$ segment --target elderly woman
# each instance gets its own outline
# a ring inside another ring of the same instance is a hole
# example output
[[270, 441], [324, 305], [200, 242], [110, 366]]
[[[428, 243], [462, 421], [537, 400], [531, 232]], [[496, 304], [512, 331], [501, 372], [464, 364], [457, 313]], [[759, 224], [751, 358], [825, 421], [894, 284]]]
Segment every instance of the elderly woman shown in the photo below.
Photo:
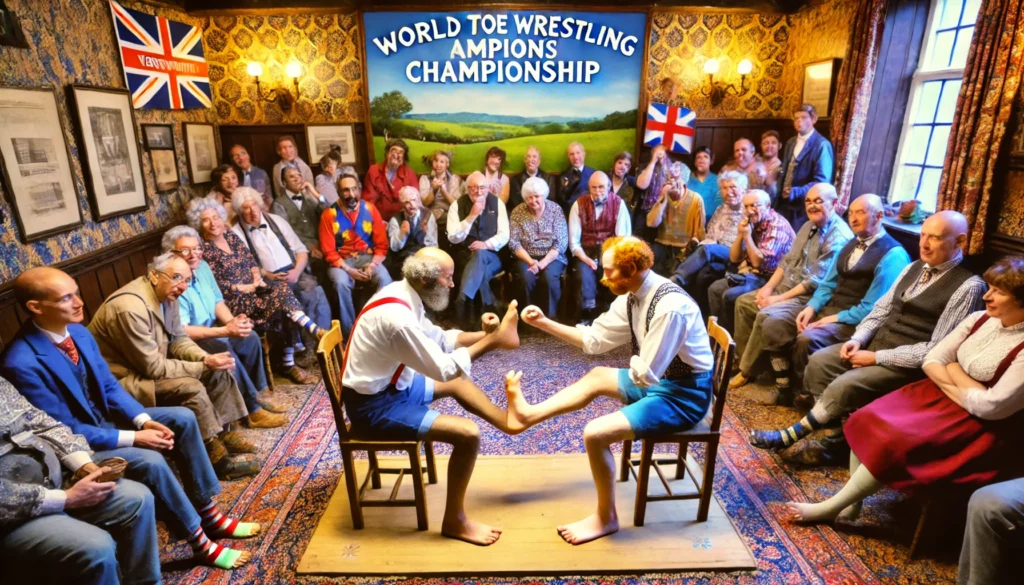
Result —
[[374, 205], [385, 222], [389, 221], [396, 213], [402, 209], [398, 193], [401, 188], [407, 186], [419, 187], [419, 180], [416, 174], [408, 164], [409, 158], [409, 148], [405, 141], [398, 139], [391, 139], [385, 144], [384, 161], [369, 168], [366, 175], [362, 192], [362, 199]]
[[507, 203], [509, 198], [510, 188], [509, 178], [502, 171], [505, 165], [507, 156], [505, 151], [499, 147], [494, 146], [489, 148], [486, 155], [485, 166], [483, 173], [489, 193], [494, 195], [500, 199], [502, 203]]
[[706, 146], [700, 146], [694, 150], [694, 171], [686, 185], [688, 189], [693, 191], [700, 195], [704, 202], [704, 207], [706, 216], [704, 221], [709, 222], [712, 216], [722, 203], [722, 198], [719, 188], [717, 175], [709, 171], [714, 159], [710, 148]]
[[922, 366], [927, 377], [876, 400], [852, 415], [843, 429], [851, 448], [851, 478], [838, 494], [823, 502], [815, 504], [789, 502], [787, 506], [793, 520], [801, 522], [833, 521], [842, 511], [844, 518], [856, 516], [862, 500], [886, 486], [906, 493], [954, 487], [970, 490], [992, 483], [1020, 476], [1024, 471], [1024, 461], [1018, 453], [1024, 434], [1024, 257], [1008, 257], [997, 262], [982, 275], [990, 287], [983, 298], [987, 309], [972, 314], [929, 351]]
[[609, 192], [618, 196], [632, 208], [637, 204], [635, 200], [638, 196], [640, 191], [636, 185], [636, 179], [630, 173], [633, 163], [632, 155], [628, 152], [623, 151], [616, 155], [614, 160], [612, 169], [609, 174], [611, 183]]
[[340, 175], [339, 169], [341, 165], [341, 160], [340, 147], [334, 145], [331, 150], [320, 159], [319, 164], [322, 172], [316, 176], [314, 181], [316, 191], [327, 206], [331, 205], [339, 199], [336, 187], [336, 182]]
[[246, 314], [253, 323], [253, 329], [260, 334], [266, 333], [272, 342], [281, 347], [283, 374], [296, 383], [305, 384], [316, 379], [294, 363], [294, 350], [291, 342], [297, 335], [298, 328], [306, 328], [315, 335], [322, 336], [321, 330], [304, 313], [300, 304], [285, 281], [264, 279], [258, 261], [242, 240], [225, 225], [226, 211], [224, 207], [210, 200], [201, 199], [191, 201], [187, 213], [188, 223], [201, 235], [204, 260], [208, 263], [223, 294], [226, 305], [234, 314]]
[[[509, 247], [516, 259], [517, 288], [516, 294], [519, 305], [524, 307], [534, 304], [547, 309], [546, 315], [555, 316], [561, 293], [561, 277], [567, 266], [566, 250], [568, 245], [568, 229], [565, 217], [560, 206], [548, 203], [547, 199], [550, 193], [549, 182], [539, 177], [531, 177], [524, 182], [521, 192], [525, 202], [515, 208], [511, 214]], [[531, 301], [540, 275], [544, 279], [547, 296], [546, 302]]]

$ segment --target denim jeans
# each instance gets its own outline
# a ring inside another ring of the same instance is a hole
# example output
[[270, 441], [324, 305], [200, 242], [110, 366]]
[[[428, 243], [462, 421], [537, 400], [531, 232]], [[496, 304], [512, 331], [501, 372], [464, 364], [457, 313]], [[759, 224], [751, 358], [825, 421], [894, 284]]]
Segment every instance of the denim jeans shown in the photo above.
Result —
[[[353, 300], [353, 289], [357, 286], [370, 288], [375, 292], [392, 283], [391, 277], [384, 265], [379, 265], [369, 281], [361, 282], [356, 281], [342, 269], [332, 267], [329, 271], [330, 278], [333, 283], [338, 298], [341, 315], [340, 323], [342, 332], [345, 338], [349, 336], [357, 314]], [[372, 260], [372, 256], [365, 254], [355, 258], [346, 259], [345, 263], [354, 268], [361, 268], [368, 265]], [[329, 321], [326, 328], [330, 328]]]
[[968, 508], [968, 516], [959, 566], [958, 585], [990, 584], [1000, 585], [1018, 582], [1019, 574], [1018, 556], [1024, 544], [1024, 478], [990, 485], [979, 489], [971, 497]]
[[717, 316], [720, 325], [728, 331], [734, 332], [734, 317], [736, 300], [742, 295], [759, 288], [764, 284], [765, 280], [756, 274], [745, 274], [741, 275], [733, 275], [733, 280], [727, 277], [718, 280], [711, 284], [707, 292], [709, 314], [704, 317]]
[[559, 261], [553, 261], [544, 269], [535, 274], [530, 271], [526, 262], [516, 259], [517, 277], [517, 295], [520, 307], [525, 307], [531, 304], [538, 281], [542, 279], [544, 284], [545, 299], [536, 304], [546, 311], [546, 315], [550, 318], [556, 318], [558, 302], [561, 296], [561, 275], [565, 272], [566, 265]]
[[463, 268], [459, 291], [460, 301], [468, 301], [474, 299], [478, 291], [481, 297], [481, 301], [485, 307], [494, 307], [495, 299], [489, 285], [490, 280], [496, 276], [502, 269], [501, 261], [497, 252], [490, 250], [478, 250], [470, 253]]
[[574, 257], [572, 261], [575, 267], [581, 295], [581, 307], [584, 309], [592, 309], [596, 307], [596, 303], [598, 292], [598, 287], [602, 272], [601, 257], [595, 258], [597, 265], [597, 269], [592, 269], [585, 263], [579, 259]]
[[250, 414], [262, 408], [257, 400], [257, 394], [268, 388], [268, 383], [264, 366], [262, 344], [258, 335], [254, 331], [245, 337], [238, 337], [207, 339], [198, 341], [197, 344], [205, 350], [211, 353], [229, 352], [235, 360], [235, 377], [247, 409]]

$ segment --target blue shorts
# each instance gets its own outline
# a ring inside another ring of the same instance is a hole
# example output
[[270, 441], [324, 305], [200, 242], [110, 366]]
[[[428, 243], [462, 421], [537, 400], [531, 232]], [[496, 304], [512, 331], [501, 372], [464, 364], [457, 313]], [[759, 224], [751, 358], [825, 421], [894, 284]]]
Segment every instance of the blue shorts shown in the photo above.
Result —
[[361, 439], [376, 440], [404, 440], [423, 439], [440, 413], [427, 407], [433, 400], [434, 382], [417, 373], [410, 386], [403, 390], [399, 390], [392, 384], [379, 393], [372, 395], [364, 395], [348, 388], [343, 391], [343, 401], [350, 421], [353, 435]]
[[628, 369], [618, 369], [618, 388], [623, 400], [627, 405], [620, 411], [628, 420], [632, 429], [638, 438], [664, 433], [675, 432], [693, 427], [705, 416], [710, 405], [712, 392], [712, 372], [695, 373], [689, 378], [677, 380], [662, 379], [656, 385], [644, 388], [635, 385], [630, 378]]

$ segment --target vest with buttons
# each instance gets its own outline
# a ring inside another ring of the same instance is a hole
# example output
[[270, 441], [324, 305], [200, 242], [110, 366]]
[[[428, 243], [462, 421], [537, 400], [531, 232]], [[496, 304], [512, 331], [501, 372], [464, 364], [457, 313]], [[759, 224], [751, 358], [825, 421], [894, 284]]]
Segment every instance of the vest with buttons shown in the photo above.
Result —
[[357, 238], [365, 244], [367, 253], [373, 254], [373, 241], [372, 237], [373, 217], [365, 202], [360, 201], [355, 221], [353, 222], [341, 207], [340, 200], [328, 208], [327, 212], [331, 212], [334, 219], [335, 249], [340, 251], [353, 238]]
[[[465, 248], [477, 241], [485, 241], [495, 236], [498, 230], [498, 206], [500, 202], [497, 197], [489, 193], [486, 198], [484, 212], [475, 220], [462, 244]], [[458, 216], [461, 222], [469, 215], [473, 205], [472, 199], [467, 195], [463, 195], [457, 201]]]
[[850, 256], [856, 248], [858, 241], [856, 237], [847, 242], [842, 249], [838, 257], [836, 266], [838, 275], [837, 285], [827, 306], [833, 307], [841, 311], [854, 306], [861, 301], [873, 282], [875, 269], [888, 252], [893, 248], [901, 245], [887, 233], [882, 237], [878, 238], [865, 250], [855, 265], [849, 269], [846, 268]]
[[320, 201], [304, 195], [301, 209], [300, 210], [290, 198], [290, 192], [277, 197], [276, 202], [285, 212], [285, 218], [296, 234], [307, 246], [318, 241], [319, 235], [318, 231], [321, 209]]
[[577, 205], [581, 227], [581, 245], [589, 255], [590, 251], [601, 246], [605, 240], [614, 235], [619, 211], [619, 207], [622, 203], [622, 199], [616, 195], [609, 194], [603, 206], [604, 208], [600, 217], [596, 217], [594, 202], [591, 196], [580, 197], [577, 201]]
[[97, 423], [96, 425], [105, 428], [114, 428], [113, 422], [109, 420], [108, 413], [104, 407], [105, 403], [101, 397], [102, 393], [97, 382], [90, 372], [85, 359], [80, 353], [80, 357], [79, 362], [76, 366], [69, 358], [68, 363], [78, 382], [83, 395], [92, 411], [92, 415]]

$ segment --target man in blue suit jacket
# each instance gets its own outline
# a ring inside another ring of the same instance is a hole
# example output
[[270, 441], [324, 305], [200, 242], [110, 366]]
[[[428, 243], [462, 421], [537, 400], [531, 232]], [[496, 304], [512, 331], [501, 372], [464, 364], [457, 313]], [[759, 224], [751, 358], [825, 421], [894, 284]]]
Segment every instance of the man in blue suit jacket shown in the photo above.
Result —
[[[220, 547], [207, 538], [252, 536], [259, 532], [259, 525], [239, 523], [225, 517], [217, 511], [212, 498], [222, 490], [217, 475], [206, 450], [195, 415], [185, 407], [144, 408], [119, 383], [110, 371], [88, 329], [79, 324], [85, 316], [76, 281], [58, 269], [42, 267], [29, 270], [14, 280], [15, 294], [19, 303], [31, 316], [0, 359], [0, 375], [8, 379], [32, 404], [85, 437], [97, 461], [116, 456], [129, 461], [125, 476], [149, 487], [158, 501], [170, 511], [174, 528], [189, 539], [201, 562], [223, 568], [233, 568], [249, 561], [248, 553]], [[169, 452], [188, 487], [186, 494], [160, 452]]]
[[815, 130], [814, 125], [818, 118], [816, 110], [811, 104], [803, 104], [793, 114], [794, 126], [798, 134], [786, 142], [781, 166], [781, 172], [777, 182], [779, 195], [774, 205], [775, 210], [789, 221], [795, 231], [799, 231], [800, 227], [807, 221], [804, 199], [808, 191], [817, 183], [832, 183], [834, 166], [833, 146], [829, 141]]
[[593, 168], [585, 165], [585, 158], [586, 154], [582, 144], [574, 141], [567, 147], [567, 157], [570, 163], [570, 167], [560, 175], [558, 189], [559, 203], [563, 208], [563, 212], [568, 216], [570, 209], [579, 197], [589, 193], [589, 181], [594, 172]]

